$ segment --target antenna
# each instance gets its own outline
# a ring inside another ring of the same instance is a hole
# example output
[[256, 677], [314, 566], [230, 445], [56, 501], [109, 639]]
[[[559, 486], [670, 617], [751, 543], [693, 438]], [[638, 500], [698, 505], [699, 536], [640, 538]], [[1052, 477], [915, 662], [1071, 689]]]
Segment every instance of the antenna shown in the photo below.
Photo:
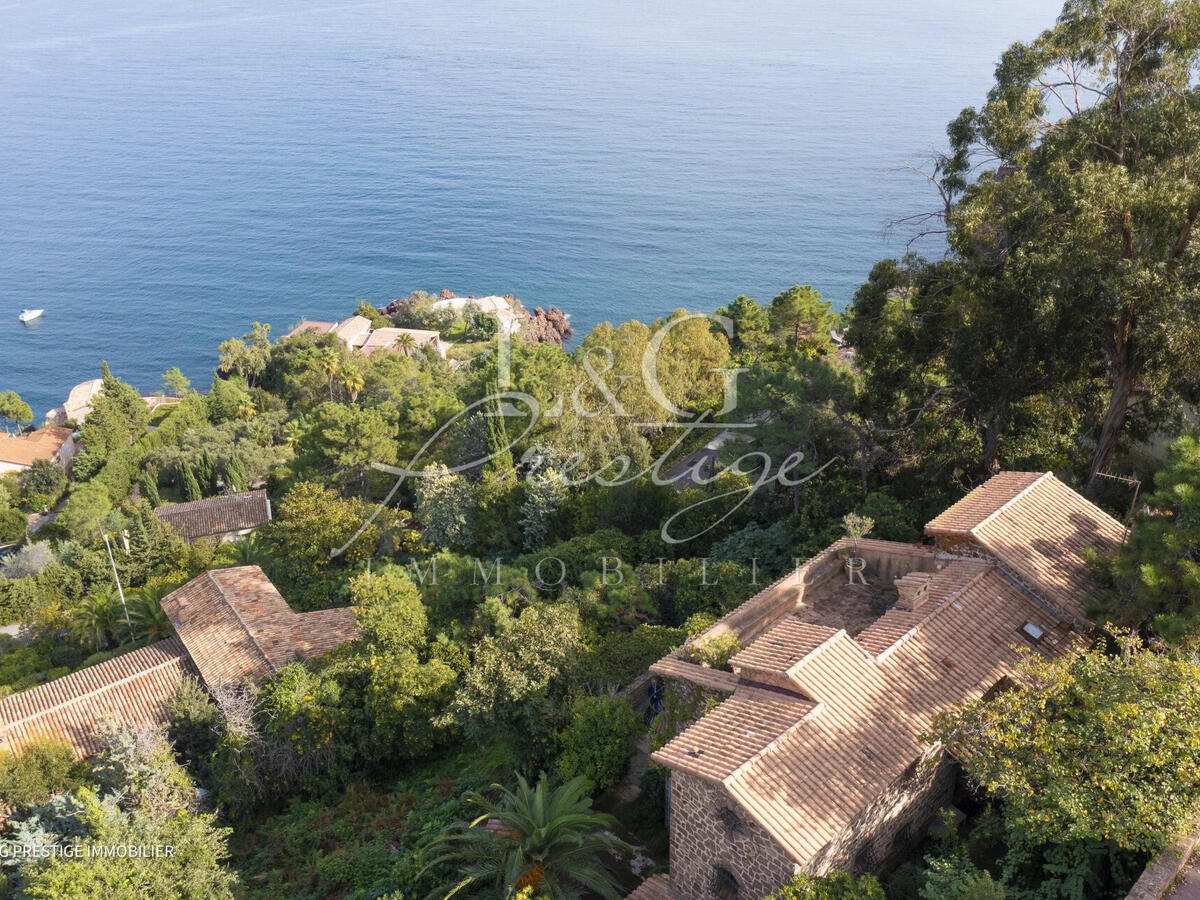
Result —
[[1133, 490], [1133, 494], [1129, 511], [1129, 523], [1126, 528], [1126, 536], [1127, 538], [1134, 517], [1137, 499], [1140, 492], [1141, 481], [1137, 477], [1122, 476], [1113, 474], [1106, 472], [1097, 472], [1096, 476], [1125, 484], [1127, 486], [1132, 486]]

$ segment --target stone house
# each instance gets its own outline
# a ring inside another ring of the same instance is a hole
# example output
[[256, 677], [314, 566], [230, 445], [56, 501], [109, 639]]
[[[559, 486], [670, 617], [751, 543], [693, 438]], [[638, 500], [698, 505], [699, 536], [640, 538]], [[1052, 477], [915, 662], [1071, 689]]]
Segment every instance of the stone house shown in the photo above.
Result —
[[129, 652], [20, 693], [0, 698], [0, 751], [18, 752], [32, 741], [47, 737], [64, 738], [82, 759], [98, 750], [97, 735], [106, 720], [145, 728], [166, 722], [167, 706], [185, 676], [199, 677], [210, 690], [232, 682], [260, 682], [294, 660], [317, 657], [359, 636], [352, 609], [343, 608], [304, 613], [294, 612], [257, 565], [206, 571], [162, 599], [162, 606], [176, 632], [175, 636]]
[[1125, 536], [1121, 524], [1047, 473], [1001, 473], [927, 524], [928, 546], [859, 539], [857, 556], [866, 561], [864, 583], [849, 579], [846, 562], [853, 548], [848, 538], [837, 542], [724, 617], [696, 641], [735, 633], [743, 647], [730, 658], [729, 671], [713, 671], [671, 654], [651, 667], [681, 697], [694, 697], [698, 716], [651, 757], [669, 770], [670, 874], [652, 877], [629, 896], [638, 900], [761, 899], [796, 873], [884, 872], [907, 856], [938, 809], [951, 803], [956, 780], [955, 763], [924, 739], [936, 714], [994, 690], [1010, 677], [1022, 653], [1060, 654], [1087, 643], [1089, 624], [1081, 602], [1096, 587], [1086, 561], [1090, 552], [1112, 552]]

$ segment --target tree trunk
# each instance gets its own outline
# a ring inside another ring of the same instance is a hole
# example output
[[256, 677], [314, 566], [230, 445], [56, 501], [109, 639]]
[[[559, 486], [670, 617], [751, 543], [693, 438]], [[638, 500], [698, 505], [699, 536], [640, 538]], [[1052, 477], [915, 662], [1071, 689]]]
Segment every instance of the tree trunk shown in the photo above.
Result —
[[998, 446], [1000, 434], [1007, 419], [1009, 404], [1007, 400], [1003, 400], [989, 410], [985, 419], [980, 423], [982, 444], [982, 454], [981, 461], [982, 473], [985, 478], [989, 478], [999, 472], [1000, 468], [998, 461]]
[[1127, 352], [1119, 365], [1114, 365], [1112, 373], [1112, 390], [1108, 407], [1101, 429], [1091, 467], [1088, 487], [1089, 491], [1093, 488], [1099, 473], [1106, 470], [1118, 446], [1127, 418], [1136, 380], [1143, 366]]

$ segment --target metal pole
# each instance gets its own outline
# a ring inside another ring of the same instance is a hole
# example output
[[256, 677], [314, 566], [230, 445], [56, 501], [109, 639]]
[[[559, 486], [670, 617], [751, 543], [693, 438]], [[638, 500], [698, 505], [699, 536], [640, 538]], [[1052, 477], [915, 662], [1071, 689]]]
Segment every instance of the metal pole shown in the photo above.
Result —
[[131, 640], [135, 640], [134, 634], [125, 598], [108, 537], [106, 533], [102, 531], [102, 536], [107, 549], [114, 577], [124, 612], [125, 617], [130, 634]]

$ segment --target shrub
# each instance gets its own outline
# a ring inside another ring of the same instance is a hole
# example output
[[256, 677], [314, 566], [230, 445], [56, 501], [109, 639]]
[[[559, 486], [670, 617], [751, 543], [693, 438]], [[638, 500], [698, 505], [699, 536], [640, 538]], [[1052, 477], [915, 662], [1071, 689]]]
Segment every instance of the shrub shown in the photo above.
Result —
[[976, 867], [964, 853], [952, 856], [928, 859], [925, 883], [920, 892], [920, 900], [1005, 900], [1006, 894], [1004, 887], [993, 881], [989, 873]]
[[651, 664], [682, 644], [686, 636], [684, 630], [652, 625], [641, 625], [629, 632], [609, 632], [591, 644], [581, 660], [579, 671], [579, 682], [586, 690], [595, 693], [624, 686], [646, 671]]
[[46, 738], [32, 743], [18, 754], [0, 753], [0, 801], [18, 810], [44, 803], [56, 794], [69, 792], [85, 782], [87, 766], [76, 758], [70, 745], [64, 741]]
[[818, 877], [805, 874], [795, 875], [768, 900], [885, 900], [885, 895], [879, 881], [872, 875], [853, 876], [845, 872], [836, 871], [827, 875]]
[[572, 710], [570, 723], [560, 736], [562, 751], [557, 763], [558, 774], [565, 781], [580, 775], [589, 782], [589, 792], [608, 790], [620, 782], [633, 749], [634, 738], [643, 729], [640, 717], [627, 700], [617, 697], [589, 697], [577, 701]]
[[202, 778], [211, 757], [217, 748], [222, 722], [218, 708], [210, 699], [208, 692], [196, 679], [188, 677], [183, 679], [175, 695], [168, 703], [168, 735], [176, 749], [193, 768], [197, 776]]
[[733, 656], [743, 648], [741, 642], [734, 632], [727, 633], [699, 640], [683, 648], [680, 653], [681, 657], [689, 662], [716, 669], [725, 669]]
[[8, 509], [0, 510], [0, 545], [13, 544], [18, 542], [24, 538], [28, 526], [25, 517], [19, 510], [10, 508]]

